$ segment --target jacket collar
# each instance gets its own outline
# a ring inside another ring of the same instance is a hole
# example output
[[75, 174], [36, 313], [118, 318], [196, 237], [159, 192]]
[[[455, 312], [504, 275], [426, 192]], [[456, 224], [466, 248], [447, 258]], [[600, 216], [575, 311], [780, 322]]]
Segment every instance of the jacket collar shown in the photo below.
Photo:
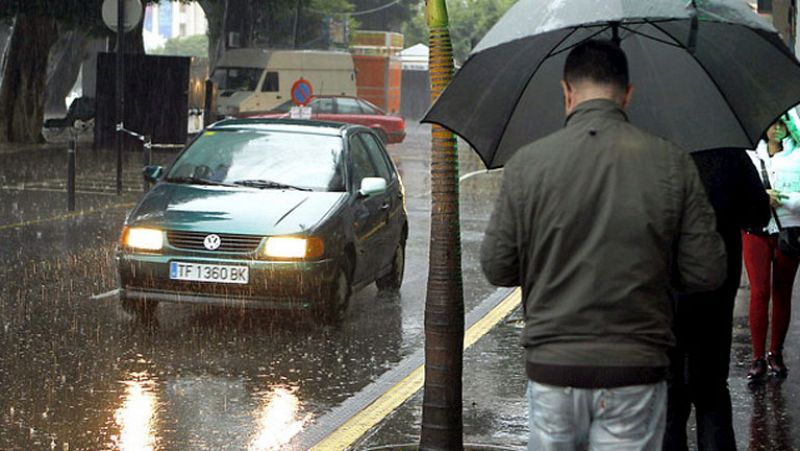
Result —
[[755, 150], [759, 158], [763, 160], [770, 160], [773, 158], [783, 158], [787, 157], [794, 152], [796, 148], [796, 144], [789, 138], [785, 138], [782, 143], [784, 150], [781, 151], [772, 156], [769, 155], [767, 148], [767, 144], [764, 140], [760, 140]]
[[586, 118], [599, 116], [610, 119], [622, 120], [627, 122], [628, 118], [626, 114], [618, 104], [608, 99], [592, 99], [578, 104], [567, 117], [565, 123], [567, 125], [584, 120]]

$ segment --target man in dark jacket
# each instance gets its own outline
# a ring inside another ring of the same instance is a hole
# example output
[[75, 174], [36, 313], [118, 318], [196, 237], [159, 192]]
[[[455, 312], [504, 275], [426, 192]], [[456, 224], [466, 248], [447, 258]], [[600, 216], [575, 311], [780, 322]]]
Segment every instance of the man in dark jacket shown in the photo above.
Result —
[[715, 217], [692, 160], [685, 151], [628, 123], [624, 110], [631, 97], [625, 53], [609, 41], [589, 41], [576, 46], [567, 57], [562, 84], [567, 121], [564, 129], [520, 149], [505, 167], [504, 181], [481, 248], [482, 269], [491, 283], [502, 286], [521, 286], [525, 313], [523, 344], [526, 349], [530, 419], [529, 449], [605, 449], [652, 450], [661, 447], [665, 427], [667, 351], [674, 344], [670, 290], [673, 279], [690, 290], [714, 290], [724, 281], [726, 260], [723, 242], [715, 228]]
[[715, 291], [677, 295], [674, 328], [677, 344], [671, 355], [670, 377], [668, 381], [668, 410], [664, 449], [668, 451], [687, 451], [686, 424], [694, 403], [697, 428], [697, 443], [699, 451], [716, 450], [736, 450], [732, 419], [730, 394], [727, 383], [729, 369], [734, 301], [740, 283], [742, 260], [741, 230], [751, 228], [759, 230], [768, 224], [770, 217], [769, 198], [753, 165], [744, 150], [716, 149], [692, 154], [717, 217], [717, 229], [726, 244], [728, 273], [724, 284]]

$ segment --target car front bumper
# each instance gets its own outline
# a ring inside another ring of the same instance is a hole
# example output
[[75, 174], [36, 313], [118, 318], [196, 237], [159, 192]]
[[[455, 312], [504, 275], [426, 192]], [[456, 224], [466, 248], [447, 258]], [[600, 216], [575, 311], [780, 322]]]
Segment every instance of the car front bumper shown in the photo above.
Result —
[[[117, 255], [122, 299], [199, 304], [251, 308], [282, 309], [309, 309], [326, 301], [337, 270], [336, 262], [332, 259], [309, 262], [292, 262], [218, 258], [210, 259], [206, 257], [121, 253]], [[172, 280], [170, 276], [170, 265], [172, 261], [225, 265], [247, 266], [249, 273], [248, 284], [237, 284]]]

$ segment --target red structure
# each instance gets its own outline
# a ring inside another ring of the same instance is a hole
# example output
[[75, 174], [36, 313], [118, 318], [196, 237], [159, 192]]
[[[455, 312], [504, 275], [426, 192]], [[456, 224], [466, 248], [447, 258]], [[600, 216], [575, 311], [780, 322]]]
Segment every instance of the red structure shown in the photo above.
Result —
[[356, 78], [357, 95], [375, 104], [390, 114], [398, 114], [400, 109], [402, 70], [399, 54], [403, 47], [403, 35], [398, 33], [378, 31], [358, 31], [352, 36], [350, 50], [353, 56]]

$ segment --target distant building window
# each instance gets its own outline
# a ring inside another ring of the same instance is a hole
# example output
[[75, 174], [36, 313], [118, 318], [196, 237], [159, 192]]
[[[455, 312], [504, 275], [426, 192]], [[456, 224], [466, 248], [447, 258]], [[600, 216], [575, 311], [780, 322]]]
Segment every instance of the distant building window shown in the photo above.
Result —
[[179, 27], [179, 34], [181, 37], [185, 37], [187, 34], [187, 27], [185, 23], [181, 23]]
[[279, 92], [279, 76], [278, 72], [267, 72], [267, 73], [262, 86], [262, 92]]

